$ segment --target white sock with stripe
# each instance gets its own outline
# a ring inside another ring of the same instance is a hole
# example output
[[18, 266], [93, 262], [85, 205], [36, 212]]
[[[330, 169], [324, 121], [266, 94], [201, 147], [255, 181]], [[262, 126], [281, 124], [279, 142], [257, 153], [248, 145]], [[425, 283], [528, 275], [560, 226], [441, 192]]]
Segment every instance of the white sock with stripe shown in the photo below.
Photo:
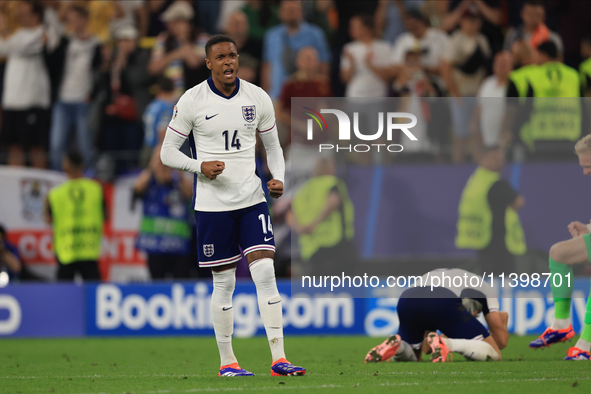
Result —
[[252, 278], [256, 286], [259, 309], [260, 313], [267, 335], [274, 363], [277, 359], [285, 358], [283, 338], [282, 305], [275, 278], [274, 264], [273, 259], [265, 258], [252, 262], [249, 266]]
[[441, 338], [447, 346], [449, 351], [458, 353], [470, 360], [477, 361], [486, 361], [489, 357], [495, 361], [499, 361], [499, 356], [495, 349], [488, 343], [482, 340], [454, 339], [441, 337]]
[[213, 277], [213, 291], [211, 301], [212, 320], [217, 343], [220, 355], [221, 366], [225, 366], [237, 362], [232, 346], [232, 337], [234, 325], [234, 315], [232, 307], [232, 298], [236, 282], [235, 274], [236, 268], [218, 272], [212, 271]]

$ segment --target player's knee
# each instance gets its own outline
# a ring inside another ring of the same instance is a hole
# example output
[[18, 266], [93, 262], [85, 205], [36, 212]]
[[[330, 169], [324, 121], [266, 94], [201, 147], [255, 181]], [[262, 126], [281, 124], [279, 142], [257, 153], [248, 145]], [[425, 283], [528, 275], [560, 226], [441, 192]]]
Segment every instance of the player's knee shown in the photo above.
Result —
[[233, 292], [235, 287], [236, 279], [235, 274], [236, 268], [232, 268], [227, 270], [221, 271], [212, 271], [213, 279], [213, 285], [214, 289], [225, 292]]
[[264, 285], [275, 286], [275, 272], [274, 267], [273, 260], [268, 258], [258, 260], [254, 261], [250, 266], [251, 275], [256, 284], [266, 286]]

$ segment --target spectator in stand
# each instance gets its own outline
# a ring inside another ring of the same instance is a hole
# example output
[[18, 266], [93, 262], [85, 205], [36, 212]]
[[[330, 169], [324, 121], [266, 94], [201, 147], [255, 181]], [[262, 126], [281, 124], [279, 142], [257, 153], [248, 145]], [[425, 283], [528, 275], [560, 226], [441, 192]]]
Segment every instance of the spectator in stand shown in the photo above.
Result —
[[3, 110], [2, 125], [0, 140], [8, 149], [8, 165], [22, 165], [26, 164], [24, 152], [29, 151], [31, 164], [36, 168], [46, 168], [46, 150], [49, 132], [50, 84], [49, 74], [44, 61], [45, 43], [56, 42], [55, 36], [51, 38], [52, 30], [47, 30], [43, 24], [44, 9], [39, 2], [23, 1], [19, 4], [19, 20], [21, 27], [12, 35], [8, 37], [8, 28], [5, 15], [0, 15], [0, 54], [8, 57], [4, 78], [2, 105]]
[[246, 4], [246, 0], [234, 0], [232, 1], [225, 1], [219, 2], [219, 13], [218, 17], [216, 21], [216, 33], [224, 30], [228, 25], [228, 20], [230, 16], [235, 12], [240, 10]]
[[388, 87], [387, 82], [372, 71], [372, 67], [385, 67], [389, 64], [390, 52], [390, 45], [385, 41], [380, 39], [376, 39], [374, 35], [373, 17], [369, 14], [360, 14], [350, 19], [350, 35], [354, 41], [349, 43], [344, 46], [341, 62], [341, 79], [346, 86], [346, 97], [382, 97], [387, 96]]
[[271, 1], [255, 0], [247, 0], [245, 5], [243, 6], [242, 10], [247, 16], [250, 29], [250, 36], [255, 39], [262, 40], [264, 39], [266, 31], [270, 28], [279, 24], [280, 20], [278, 16], [278, 11], [279, 7]]
[[110, 30], [112, 33], [124, 27], [129, 26], [136, 27], [141, 34], [140, 37], [144, 36], [149, 22], [148, 19], [148, 15], [144, 6], [144, 0], [114, 0], [113, 3], [115, 10], [115, 15], [110, 24]]
[[76, 140], [78, 144], [78, 149], [83, 155], [87, 167], [91, 164], [94, 154], [93, 137], [88, 123], [89, 103], [94, 78], [102, 63], [100, 43], [97, 38], [88, 32], [88, 12], [85, 8], [78, 6], [71, 6], [66, 13], [68, 29], [72, 31], [72, 35], [68, 37], [63, 37], [59, 46], [52, 56], [50, 67], [55, 70], [56, 77], [53, 85], [57, 94], [57, 102], [54, 104], [50, 136], [50, 153], [51, 167], [55, 170], [61, 170], [61, 162], [70, 142], [70, 131], [74, 125], [76, 132]]
[[419, 9], [423, 4], [423, 0], [380, 0], [375, 15], [375, 31], [379, 37], [381, 37], [392, 45], [394, 44], [399, 36], [405, 32], [405, 29], [403, 21], [406, 14], [406, 9]]
[[262, 55], [262, 41], [250, 36], [249, 31], [248, 19], [245, 13], [241, 11], [236, 11], [229, 16], [225, 29], [225, 34], [232, 38], [236, 43], [236, 47], [240, 57], [240, 67], [237, 76], [240, 78], [259, 85], [258, 78], [260, 74], [260, 66]]
[[437, 122], [437, 114], [433, 110], [434, 106], [422, 98], [442, 96], [421, 66], [421, 51], [417, 48], [406, 53], [404, 67], [395, 80], [393, 86], [396, 95], [406, 99], [398, 101], [401, 105], [400, 111], [414, 113], [418, 120], [417, 124], [413, 129], [413, 134], [418, 140], [411, 142], [406, 135], [401, 135], [400, 143], [404, 144], [404, 149], [407, 154], [400, 158], [406, 161], [429, 161], [433, 159], [433, 153], [440, 153], [438, 149], [448, 141], [447, 133], [442, 133], [445, 122]]
[[167, 127], [172, 117], [175, 105], [177, 101], [173, 82], [169, 78], [161, 77], [158, 82], [158, 92], [155, 98], [148, 106], [143, 116], [144, 128], [144, 146], [142, 150], [140, 166], [147, 166], [152, 155], [154, 148], [162, 142]]
[[317, 50], [320, 61], [320, 73], [328, 78], [330, 67], [330, 53], [326, 38], [321, 28], [303, 21], [302, 1], [298, 0], [283, 0], [280, 5], [280, 17], [282, 24], [268, 30], [265, 36], [263, 51], [263, 62], [261, 80], [263, 89], [269, 93], [270, 97], [274, 100], [279, 98], [283, 84], [288, 77], [296, 71], [296, 59], [298, 51], [303, 47], [312, 46]]
[[493, 53], [500, 51], [503, 46], [503, 32], [501, 28], [502, 15], [501, 4], [501, 0], [453, 0], [449, 2], [449, 11], [441, 28], [447, 32], [451, 32], [459, 27], [463, 15], [468, 11], [479, 14], [482, 19], [482, 25], [481, 32], [487, 39]]
[[152, 79], [146, 70], [151, 51], [137, 47], [138, 30], [131, 26], [126, 26], [115, 32], [116, 46], [111, 63], [106, 72], [102, 72], [100, 84], [101, 96], [106, 96], [101, 143], [103, 150], [110, 151], [121, 151], [126, 156], [117, 161], [118, 169], [137, 164], [137, 156], [142, 146], [142, 131], [141, 116], [151, 99], [149, 91]]
[[450, 38], [448, 50], [444, 56], [443, 67], [443, 76], [450, 94], [457, 99], [451, 101], [452, 118], [454, 129], [454, 137], [452, 149], [452, 161], [456, 163], [463, 162], [468, 152], [470, 138], [469, 125], [473, 116], [476, 102], [475, 97], [482, 82], [486, 77], [488, 60], [491, 56], [491, 51], [488, 42], [480, 30], [482, 23], [479, 15], [468, 8], [460, 20], [460, 28]]
[[528, 43], [533, 49], [537, 48], [540, 44], [546, 41], [552, 41], [558, 49], [559, 55], [559, 59], [562, 59], [564, 45], [561, 38], [557, 33], [550, 30], [545, 23], [546, 14], [544, 1], [538, 0], [527, 0], [524, 4], [521, 13], [523, 24], [517, 28], [513, 28], [509, 30], [505, 38], [504, 47], [505, 50], [510, 50], [515, 42], [522, 40]]
[[449, 0], [424, 0], [421, 9], [430, 22], [430, 26], [434, 28], [441, 29], [443, 28], [446, 19], [449, 14]]
[[173, 2], [173, 0], [151, 0], [146, 2], [144, 6], [148, 15], [148, 26], [146, 34], [147, 37], [157, 37], [158, 35], [166, 30], [166, 24], [162, 21], [161, 17], [164, 12]]
[[0, 11], [6, 18], [6, 31], [9, 36], [16, 32], [21, 26], [19, 20], [19, 12], [21, 0], [10, 0], [9, 1], [5, 1], [0, 4]]
[[194, 11], [190, 4], [184, 1], [175, 1], [162, 15], [162, 20], [166, 23], [167, 31], [160, 34], [152, 51], [152, 56], [148, 67], [150, 75], [155, 76], [163, 75], [173, 80], [178, 98], [188, 89], [196, 85], [209, 77], [209, 71], [205, 65], [205, 45], [209, 36], [192, 25]]
[[116, 9], [113, 0], [98, 0], [94, 1], [74, 0], [72, 4], [80, 5], [88, 8], [89, 14], [89, 32], [94, 35], [103, 43], [107, 43], [111, 38], [111, 30], [110, 23], [116, 16]]
[[144, 169], [135, 182], [133, 189], [134, 199], [141, 198], [143, 202], [143, 216], [137, 243], [138, 249], [147, 253], [148, 259], [148, 265], [152, 279], [164, 279], [169, 273], [174, 279], [188, 278], [190, 274], [191, 263], [189, 257], [191, 247], [190, 206], [189, 202], [193, 192], [192, 183], [181, 173], [163, 165], [160, 159], [160, 146], [157, 146], [152, 155], [148, 168]]
[[[284, 84], [280, 98], [276, 104], [277, 120], [291, 129], [290, 135], [291, 139], [286, 156], [291, 165], [287, 165], [291, 172], [289, 189], [294, 190], [311, 176], [317, 155], [318, 143], [325, 142], [322, 136], [312, 141], [306, 139], [306, 117], [298, 110], [296, 119], [292, 119], [291, 112], [291, 99], [295, 97], [332, 97], [332, 91], [329, 79], [324, 74], [320, 73], [320, 64], [317, 50], [313, 47], [304, 47], [298, 51], [296, 62], [297, 70]], [[291, 156], [298, 159], [291, 161]]]
[[[474, 127], [475, 130], [477, 122], [479, 122], [480, 133], [479, 134], [479, 146], [485, 148], [502, 145], [500, 139], [503, 126], [503, 122], [505, 111], [505, 98], [510, 74], [512, 70], [512, 55], [508, 52], [499, 52], [495, 57], [493, 65], [493, 74], [484, 80], [478, 92], [478, 101]], [[478, 156], [477, 161], [480, 157], [479, 151]]]
[[417, 51], [421, 53], [420, 65], [422, 69], [433, 81], [437, 86], [438, 89], [443, 90], [444, 85], [441, 75], [441, 71], [442, 59], [448, 48], [448, 38], [446, 34], [440, 30], [429, 27], [429, 22], [423, 14], [417, 10], [411, 9], [406, 11], [404, 21], [408, 31], [399, 36], [392, 50], [390, 60], [391, 66], [384, 68], [373, 67], [373, 71], [385, 80], [394, 80], [407, 67], [405, 64], [405, 58], [408, 52], [413, 52]]

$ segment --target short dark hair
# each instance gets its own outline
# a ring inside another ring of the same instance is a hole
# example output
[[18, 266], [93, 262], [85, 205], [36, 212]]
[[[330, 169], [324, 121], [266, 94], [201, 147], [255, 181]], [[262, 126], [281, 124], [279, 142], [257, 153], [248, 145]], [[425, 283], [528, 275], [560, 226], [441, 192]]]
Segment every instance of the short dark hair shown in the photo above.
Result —
[[524, 6], [528, 5], [531, 6], [537, 7], [541, 7], [545, 8], [545, 2], [542, 0], [527, 0], [524, 2]]
[[233, 43], [236, 47], [236, 44], [234, 40], [230, 37], [226, 35], [220, 34], [216, 35], [215, 35], [208, 40], [205, 47], [206, 55], [207, 56], [209, 56], [209, 53], [212, 47], [213, 46], [221, 43], [228, 42]]
[[70, 7], [69, 10], [74, 12], [78, 14], [80, 16], [86, 19], [89, 19], [89, 12], [85, 7], [78, 5], [74, 5]]
[[553, 42], [551, 41], [546, 41], [542, 43], [537, 47], [538, 52], [539, 52], [546, 55], [550, 58], [553, 59], [557, 59], [558, 57], [558, 49], [557, 45]]
[[65, 156], [65, 157], [73, 168], [79, 169], [83, 168], [84, 160], [82, 155], [79, 151], [75, 150], [69, 150]]
[[5, 239], [6, 237], [6, 232], [5, 228], [1, 223], [0, 226], [0, 236]]
[[160, 92], [164, 92], [169, 93], [174, 91], [175, 89], [174, 82], [170, 78], [162, 76], [158, 80], [157, 84], [159, 91]]
[[37, 15], [37, 16], [42, 23], [44, 19], [44, 5], [38, 1], [27, 1], [31, 6], [31, 12], [33, 15]]
[[412, 8], [408, 9], [406, 9], [405, 13], [408, 18], [418, 20], [425, 24], [426, 25], [430, 25], [429, 20], [420, 10]]
[[591, 34], [588, 34], [583, 37], [581, 41], [583, 44], [591, 46]]
[[374, 29], [374, 18], [371, 14], [367, 13], [362, 13], [354, 15], [354, 18], [358, 18], [364, 26], [370, 29]]

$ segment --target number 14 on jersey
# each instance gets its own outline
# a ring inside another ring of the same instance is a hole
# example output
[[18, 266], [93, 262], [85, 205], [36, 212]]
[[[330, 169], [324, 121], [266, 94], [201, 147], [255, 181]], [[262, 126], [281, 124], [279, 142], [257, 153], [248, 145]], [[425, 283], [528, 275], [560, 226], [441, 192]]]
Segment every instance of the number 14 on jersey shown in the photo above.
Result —
[[235, 130], [232, 137], [231, 145], [229, 145], [229, 132], [230, 131], [226, 130], [221, 134], [224, 136], [225, 142], [225, 150], [228, 151], [230, 150], [230, 147], [235, 148], [237, 149], [235, 150], [240, 150], [241, 147], [240, 140], [237, 136], [238, 130]]

